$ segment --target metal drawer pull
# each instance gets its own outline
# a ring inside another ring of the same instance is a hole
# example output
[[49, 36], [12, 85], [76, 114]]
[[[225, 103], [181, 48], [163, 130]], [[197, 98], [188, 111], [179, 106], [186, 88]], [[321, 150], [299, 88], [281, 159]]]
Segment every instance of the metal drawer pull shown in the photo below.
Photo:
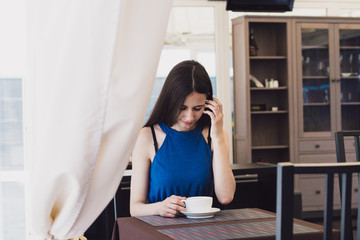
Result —
[[315, 193], [317, 195], [321, 194], [321, 191], [320, 190], [316, 190]]
[[317, 149], [320, 148], [320, 144], [316, 144], [313, 146]]
[[358, 188], [356, 188], [355, 187], [354, 192], [358, 192]]

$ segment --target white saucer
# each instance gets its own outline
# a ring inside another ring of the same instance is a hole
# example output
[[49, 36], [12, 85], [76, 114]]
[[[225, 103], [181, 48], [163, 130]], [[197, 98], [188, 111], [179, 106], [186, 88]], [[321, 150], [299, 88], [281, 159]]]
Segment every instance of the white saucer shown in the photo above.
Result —
[[206, 212], [190, 212], [184, 211], [180, 212], [187, 216], [187, 218], [209, 218], [213, 217], [215, 213], [220, 211], [220, 209], [218, 208], [211, 208], [211, 210]]

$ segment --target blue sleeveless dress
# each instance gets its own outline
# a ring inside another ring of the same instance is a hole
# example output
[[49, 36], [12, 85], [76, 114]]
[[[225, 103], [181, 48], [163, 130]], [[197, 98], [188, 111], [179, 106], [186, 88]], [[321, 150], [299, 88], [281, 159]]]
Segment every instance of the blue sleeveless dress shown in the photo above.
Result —
[[159, 125], [166, 135], [163, 143], [154, 158], [150, 168], [150, 175], [148, 199], [148, 203], [154, 203], [163, 200], [172, 195], [188, 197], [193, 196], [212, 196], [214, 191], [211, 150], [204, 138], [202, 134], [202, 127], [197, 127], [189, 132], [180, 132], [170, 128], [165, 123], [160, 123]]

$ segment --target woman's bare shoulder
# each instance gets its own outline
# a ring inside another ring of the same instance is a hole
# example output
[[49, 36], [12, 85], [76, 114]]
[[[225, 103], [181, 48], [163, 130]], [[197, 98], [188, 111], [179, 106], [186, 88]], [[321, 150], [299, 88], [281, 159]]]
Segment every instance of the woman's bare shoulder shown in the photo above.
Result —
[[138, 140], [136, 141], [141, 142], [147, 142], [152, 139], [152, 137], [151, 128], [147, 126], [145, 127], [144, 127], [140, 130], [138, 136]]
[[141, 162], [143, 162], [143, 159], [150, 159], [151, 155], [151, 150], [152, 140], [151, 131], [150, 127], [143, 127], [139, 132], [137, 138], [135, 146], [132, 153], [132, 158], [134, 163]]
[[[152, 131], [150, 126], [144, 126], [140, 131], [138, 137], [138, 141], [145, 142], [149, 142], [147, 143], [153, 144], [153, 136]], [[161, 129], [159, 125], [157, 124], [154, 125], [154, 130], [156, 139], [161, 138], [161, 137], [164, 133]]]

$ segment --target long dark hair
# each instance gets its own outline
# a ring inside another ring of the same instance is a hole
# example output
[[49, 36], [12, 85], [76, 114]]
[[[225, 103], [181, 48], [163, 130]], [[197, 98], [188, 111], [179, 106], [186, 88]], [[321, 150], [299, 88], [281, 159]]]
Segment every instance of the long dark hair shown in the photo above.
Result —
[[[176, 123], [181, 108], [187, 96], [194, 92], [194, 91], [201, 94], [206, 94], [208, 100], [212, 98], [213, 92], [210, 78], [204, 67], [196, 61], [192, 60], [188, 60], [179, 63], [171, 70], [166, 79], [163, 87], [158, 98], [151, 114], [145, 126], [149, 126], [160, 123], [162, 122], [171, 127]], [[210, 126], [210, 117], [204, 113], [197, 123], [203, 126]]]

